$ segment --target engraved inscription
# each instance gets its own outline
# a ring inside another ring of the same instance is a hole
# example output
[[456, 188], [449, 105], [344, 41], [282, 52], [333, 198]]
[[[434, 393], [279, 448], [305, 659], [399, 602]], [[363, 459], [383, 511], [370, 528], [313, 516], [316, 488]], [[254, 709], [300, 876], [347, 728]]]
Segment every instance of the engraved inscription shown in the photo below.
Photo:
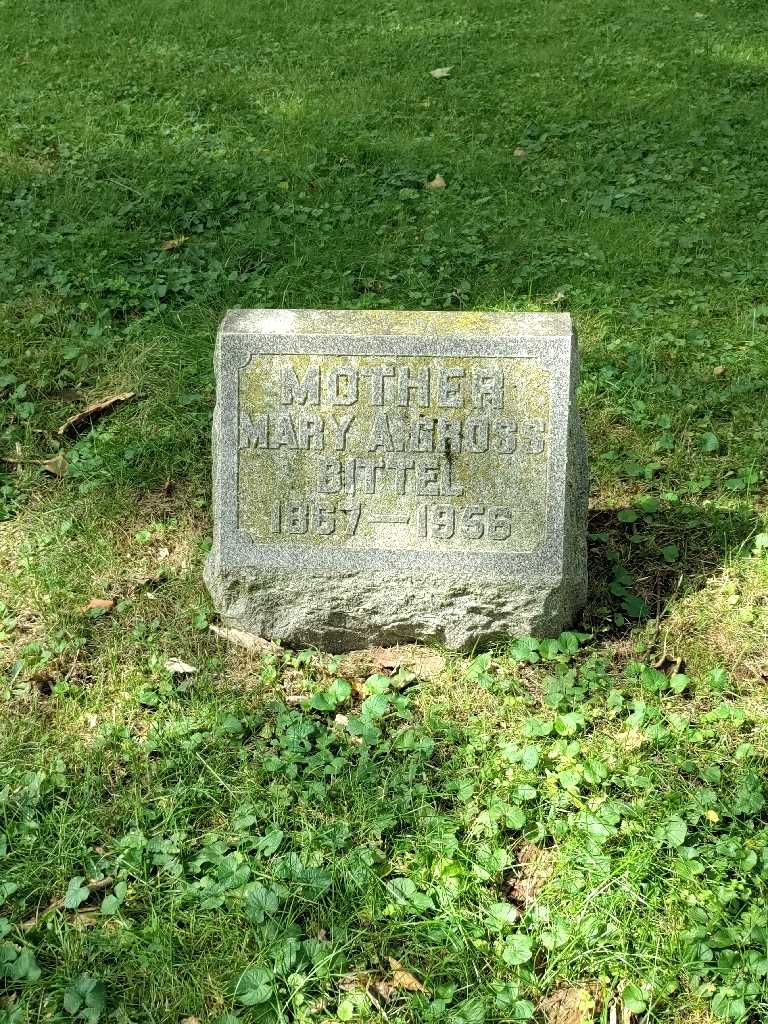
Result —
[[362, 511], [361, 505], [344, 506], [333, 503], [318, 501], [306, 503], [289, 500], [285, 502], [277, 501], [272, 504], [271, 531], [276, 534], [284, 533], [297, 535], [312, 532], [320, 536], [330, 536], [340, 532], [345, 536], [354, 536]]
[[420, 505], [417, 510], [417, 518], [419, 533], [422, 538], [449, 539], [457, 534], [466, 540], [478, 540], [485, 537], [493, 541], [505, 541], [512, 535], [514, 516], [514, 510], [510, 508], [480, 505], [471, 505], [464, 508], [455, 508], [450, 505]]
[[321, 355], [256, 355], [240, 372], [238, 403], [238, 529], [258, 542], [323, 545], [361, 549], [531, 552], [545, 540], [551, 410], [549, 373], [523, 357]]

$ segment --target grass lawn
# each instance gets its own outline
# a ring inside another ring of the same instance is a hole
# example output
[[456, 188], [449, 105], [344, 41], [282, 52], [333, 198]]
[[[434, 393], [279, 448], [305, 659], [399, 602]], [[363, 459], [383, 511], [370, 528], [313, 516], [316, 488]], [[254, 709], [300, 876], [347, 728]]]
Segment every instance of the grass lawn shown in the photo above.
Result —
[[[351, 0], [0, 1], [0, 727], [0, 1022], [435, 1022], [545, 1021], [549, 1024], [764, 1021], [768, 1015], [768, 805], [766, 799], [768, 644], [768, 12], [764, 0], [386, 0], [374, 5]], [[571, 310], [583, 353], [582, 407], [591, 450], [590, 601], [577, 630], [553, 641], [518, 638], [485, 655], [413, 661], [336, 659], [307, 652], [248, 652], [220, 638], [200, 577], [211, 534], [209, 469], [214, 327], [227, 306]], [[64, 420], [91, 402], [125, 391], [136, 396], [78, 433], [56, 434]], [[193, 664], [196, 675], [171, 674], [170, 657]]]

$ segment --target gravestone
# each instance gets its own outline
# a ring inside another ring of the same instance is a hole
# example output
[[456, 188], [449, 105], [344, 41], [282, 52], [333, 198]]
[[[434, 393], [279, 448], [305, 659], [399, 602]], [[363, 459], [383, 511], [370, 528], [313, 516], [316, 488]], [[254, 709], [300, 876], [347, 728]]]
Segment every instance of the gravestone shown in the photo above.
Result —
[[570, 316], [564, 314], [279, 310], [235, 310], [227, 314], [219, 330], [216, 358], [217, 400], [214, 429], [214, 542], [204, 576], [223, 623], [293, 646], [341, 650], [411, 641], [433, 642], [464, 650], [511, 635], [555, 635], [570, 625], [585, 599], [587, 458], [575, 398], [578, 362]]

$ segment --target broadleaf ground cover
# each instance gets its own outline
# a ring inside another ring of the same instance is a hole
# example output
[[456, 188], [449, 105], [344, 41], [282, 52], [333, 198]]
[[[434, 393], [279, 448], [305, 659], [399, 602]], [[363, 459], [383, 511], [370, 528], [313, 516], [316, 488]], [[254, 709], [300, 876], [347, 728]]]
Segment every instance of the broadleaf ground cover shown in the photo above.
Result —
[[[505, 2], [280, 3], [118, 4], [0, 3], [0, 566], [0, 1021], [447, 1021], [762, 1021], [768, 1012], [768, 813], [766, 808], [768, 549], [765, 496], [768, 350], [767, 11], [758, 0]], [[219, 638], [200, 576], [210, 534], [209, 449], [214, 325], [228, 306], [571, 310], [584, 356], [580, 398], [591, 449], [590, 602], [575, 630], [555, 639], [512, 637], [493, 651], [448, 659], [442, 672], [364, 671], [316, 652], [245, 652]], [[130, 392], [134, 398], [58, 432], [81, 409]]]

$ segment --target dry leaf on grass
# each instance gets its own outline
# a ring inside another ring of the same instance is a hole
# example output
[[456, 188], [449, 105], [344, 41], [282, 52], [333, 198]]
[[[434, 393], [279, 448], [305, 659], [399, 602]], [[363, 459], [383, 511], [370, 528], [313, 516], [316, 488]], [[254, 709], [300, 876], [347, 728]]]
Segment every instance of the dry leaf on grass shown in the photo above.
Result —
[[514, 156], [519, 159], [523, 159], [527, 158], [527, 151], [523, 147], [517, 146], [513, 151]]
[[593, 1020], [596, 1006], [596, 988], [594, 984], [589, 987], [579, 985], [565, 986], [540, 1001], [538, 1009], [543, 1016], [546, 1024], [586, 1024]]
[[197, 673], [197, 668], [177, 658], [170, 658], [164, 662], [164, 668], [173, 675], [189, 675]]
[[443, 176], [438, 174], [430, 181], [426, 182], [425, 187], [430, 190], [437, 190], [447, 188], [447, 183]]
[[68, 464], [65, 455], [61, 451], [50, 459], [39, 462], [42, 469], [47, 472], [58, 477], [64, 477], [68, 471]]
[[391, 957], [387, 959], [393, 975], [388, 979], [376, 978], [366, 971], [358, 971], [348, 972], [339, 979], [339, 987], [342, 992], [366, 991], [374, 1007], [380, 1009], [377, 997], [385, 1002], [391, 999], [394, 993], [399, 990], [417, 993], [427, 993], [425, 986], [410, 972], [404, 969], [400, 962]]
[[446, 67], [442, 67], [436, 68], [430, 71], [431, 78], [439, 79], [443, 79], [449, 77], [453, 66], [448, 66]]
[[672, 675], [676, 674], [684, 669], [684, 659], [667, 650], [665, 642], [662, 651], [658, 657], [651, 663], [653, 668], [664, 672], [668, 672]]
[[180, 235], [180, 236], [164, 241], [161, 245], [161, 249], [164, 251], [173, 251], [181, 247], [190, 237], [185, 235]]
[[713, 375], [717, 377], [723, 375], [726, 371], [726, 367], [723, 365], [717, 365], [713, 370]]
[[227, 641], [257, 654], [275, 653], [283, 649], [276, 644], [256, 635], [237, 629], [210, 625], [209, 628], [214, 634]]
[[389, 956], [388, 961], [393, 973], [389, 983], [393, 989], [400, 989], [412, 992], [426, 993], [427, 989], [413, 974], [403, 968], [402, 963]]
[[135, 392], [126, 392], [113, 395], [93, 403], [67, 419], [57, 430], [57, 435], [63, 435], [74, 430], [82, 424], [87, 423], [88, 425], [118, 405], [126, 402], [135, 397]]
[[87, 612], [93, 610], [101, 610], [108, 611], [115, 607], [115, 600], [113, 599], [92, 598], [88, 603], [81, 607], [81, 612]]

